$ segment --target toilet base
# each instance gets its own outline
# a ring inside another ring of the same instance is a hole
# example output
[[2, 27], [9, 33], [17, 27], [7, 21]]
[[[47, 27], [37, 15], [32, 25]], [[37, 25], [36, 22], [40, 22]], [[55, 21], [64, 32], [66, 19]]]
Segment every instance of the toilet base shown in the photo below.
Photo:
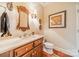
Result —
[[44, 47], [43, 50], [44, 51], [49, 54], [53, 54], [53, 50], [52, 49], [48, 49]]

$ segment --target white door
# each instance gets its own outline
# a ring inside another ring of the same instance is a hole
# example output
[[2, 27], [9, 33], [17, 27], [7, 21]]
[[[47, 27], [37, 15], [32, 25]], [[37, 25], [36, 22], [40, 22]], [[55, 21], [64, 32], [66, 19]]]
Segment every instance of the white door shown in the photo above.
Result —
[[77, 48], [78, 56], [79, 54], [79, 3], [77, 3], [76, 6], [76, 38]]

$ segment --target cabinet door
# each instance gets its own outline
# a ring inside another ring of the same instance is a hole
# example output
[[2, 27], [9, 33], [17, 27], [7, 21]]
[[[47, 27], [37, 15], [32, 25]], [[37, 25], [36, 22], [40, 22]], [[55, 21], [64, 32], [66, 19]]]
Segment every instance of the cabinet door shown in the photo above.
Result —
[[43, 38], [41, 38], [35, 41], [34, 42], [34, 47], [38, 46], [39, 44], [43, 43]]
[[33, 50], [32, 50], [28, 52], [24, 55], [21, 57], [32, 57]]
[[41, 57], [42, 56], [43, 44], [41, 44], [35, 48], [32, 54], [33, 57]]
[[1, 54], [0, 53], [0, 57], [10, 57], [10, 52], [9, 51]]
[[15, 53], [15, 57], [16, 55], [18, 57], [23, 55], [29, 51], [33, 48], [33, 43], [28, 43], [30, 44], [27, 44], [14, 50]]
[[37, 54], [40, 58], [42, 56], [43, 46], [43, 44], [39, 45], [38, 48]]

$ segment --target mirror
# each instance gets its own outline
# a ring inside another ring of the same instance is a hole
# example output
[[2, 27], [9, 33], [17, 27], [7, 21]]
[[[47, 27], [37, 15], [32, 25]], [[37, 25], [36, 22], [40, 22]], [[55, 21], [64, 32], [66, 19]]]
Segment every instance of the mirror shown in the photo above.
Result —
[[0, 5], [0, 37], [3, 33], [1, 29], [1, 17], [3, 13], [6, 9], [4, 6]]
[[19, 19], [17, 27], [17, 29], [21, 29], [23, 31], [27, 31], [25, 30], [29, 29], [29, 23], [28, 25], [29, 21], [28, 23], [29, 17], [29, 13], [28, 9], [24, 6], [17, 6], [18, 11], [19, 15]]

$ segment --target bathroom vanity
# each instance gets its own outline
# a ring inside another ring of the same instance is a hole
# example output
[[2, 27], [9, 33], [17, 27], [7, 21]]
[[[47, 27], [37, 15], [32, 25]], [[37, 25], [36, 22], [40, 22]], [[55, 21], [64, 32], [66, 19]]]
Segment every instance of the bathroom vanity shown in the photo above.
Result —
[[[42, 51], [43, 51], [43, 35], [33, 35], [34, 36], [28, 37], [28, 38], [21, 38], [21, 39], [18, 39], [16, 38], [16, 39], [12, 39], [13, 41], [6, 41], [5, 44], [2, 43], [2, 44], [0, 44], [0, 57], [41, 57], [42, 56]], [[14, 41], [14, 40], [16, 40]], [[10, 40], [11, 40], [11, 39]]]

